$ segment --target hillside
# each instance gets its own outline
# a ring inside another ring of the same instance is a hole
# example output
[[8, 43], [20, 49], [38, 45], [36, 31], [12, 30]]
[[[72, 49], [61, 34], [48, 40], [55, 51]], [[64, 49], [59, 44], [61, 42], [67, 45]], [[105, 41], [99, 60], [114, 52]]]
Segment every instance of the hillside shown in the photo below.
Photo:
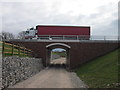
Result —
[[89, 86], [87, 87], [94, 88], [112, 88], [117, 87], [119, 86], [117, 82], [118, 82], [118, 57], [119, 53], [118, 52], [120, 49], [120, 48], [112, 52], [110, 52], [110, 53], [98, 58], [92, 61], [87, 63], [87, 64], [82, 65], [81, 67], [76, 70], [77, 75]]

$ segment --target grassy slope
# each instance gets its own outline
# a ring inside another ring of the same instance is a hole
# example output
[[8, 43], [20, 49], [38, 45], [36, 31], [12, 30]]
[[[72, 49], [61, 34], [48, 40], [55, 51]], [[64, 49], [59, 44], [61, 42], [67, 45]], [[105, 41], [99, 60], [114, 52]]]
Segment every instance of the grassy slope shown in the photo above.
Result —
[[105, 88], [109, 87], [111, 88], [116, 86], [112, 84], [115, 83], [119, 82], [118, 81], [118, 50], [115, 50], [115, 51], [108, 54], [104, 56], [98, 58], [82, 66], [78, 69], [76, 71], [77, 75], [91, 88]]
[[66, 57], [66, 55], [63, 51], [62, 53], [56, 52], [52, 52], [53, 55], [60, 55], [60, 57]]

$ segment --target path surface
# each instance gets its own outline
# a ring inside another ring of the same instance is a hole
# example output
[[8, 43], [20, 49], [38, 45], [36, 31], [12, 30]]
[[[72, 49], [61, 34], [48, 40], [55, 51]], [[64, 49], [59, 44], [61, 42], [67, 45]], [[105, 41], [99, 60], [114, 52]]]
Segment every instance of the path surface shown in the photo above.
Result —
[[66, 64], [66, 58], [59, 58], [57, 59], [51, 60], [51, 62], [49, 63], [54, 64]]
[[86, 87], [84, 83], [77, 77], [75, 73], [70, 72], [66, 71], [66, 69], [62, 67], [50, 67], [52, 68], [47, 68], [43, 70], [39, 73], [30, 78], [15, 85], [9, 88], [84, 88]]

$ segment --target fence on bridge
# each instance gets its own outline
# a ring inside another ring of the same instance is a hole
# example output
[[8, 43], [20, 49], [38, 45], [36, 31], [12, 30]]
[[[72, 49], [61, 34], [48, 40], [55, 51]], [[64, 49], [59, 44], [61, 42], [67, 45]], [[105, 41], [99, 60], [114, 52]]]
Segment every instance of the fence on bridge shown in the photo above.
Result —
[[16, 45], [4, 42], [5, 41], [1, 41], [0, 44], [0, 50], [2, 53], [3, 58], [5, 56], [11, 56], [15, 55], [19, 56], [24, 57], [28, 56], [31, 57], [33, 52], [31, 50], [24, 47], [20, 45]]
[[38, 40], [36, 39], [41, 40], [120, 40], [120, 36], [101, 36], [95, 35], [97, 36], [93, 35], [89, 36], [90, 35], [40, 35], [36, 36], [32, 38], [29, 39], [34, 39]]

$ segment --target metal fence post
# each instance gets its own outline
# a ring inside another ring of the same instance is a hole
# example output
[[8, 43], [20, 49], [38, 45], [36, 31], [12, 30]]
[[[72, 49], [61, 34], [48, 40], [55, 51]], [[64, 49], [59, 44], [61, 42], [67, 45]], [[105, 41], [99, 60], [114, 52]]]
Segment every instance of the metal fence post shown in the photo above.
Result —
[[90, 36], [90, 40], [92, 40], [92, 36]]
[[50, 34], [49, 36], [49, 40], [51, 40]]
[[104, 40], [106, 40], [106, 37], [104, 35]]
[[79, 40], [78, 34], [77, 36], [77, 40]]
[[65, 40], [64, 34], [63, 36], [63, 40]]

